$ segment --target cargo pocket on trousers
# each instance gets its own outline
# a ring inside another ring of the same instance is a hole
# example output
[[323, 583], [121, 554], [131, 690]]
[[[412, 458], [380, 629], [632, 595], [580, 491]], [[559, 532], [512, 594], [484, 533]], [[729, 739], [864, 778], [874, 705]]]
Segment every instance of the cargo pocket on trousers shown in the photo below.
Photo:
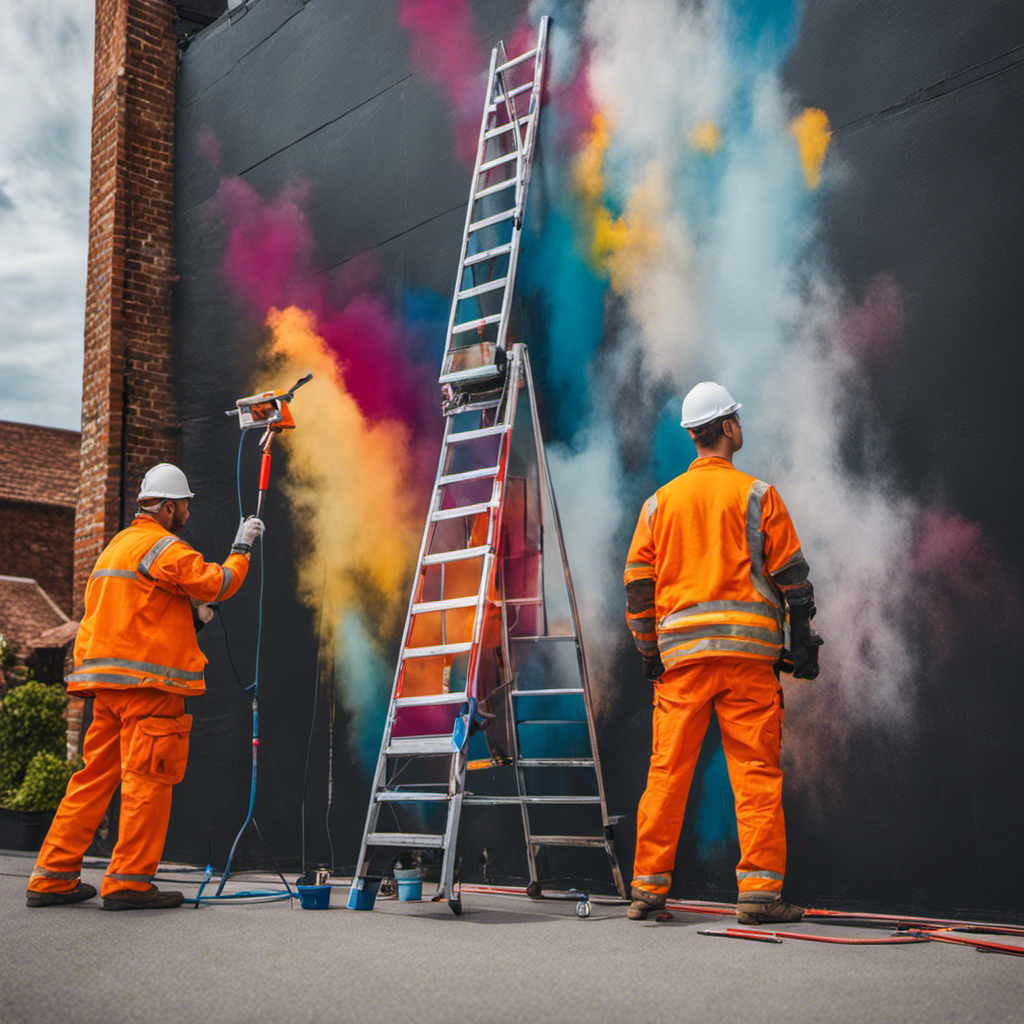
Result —
[[173, 785], [183, 780], [187, 762], [192, 715], [187, 714], [179, 717], [147, 717], [139, 720], [132, 738], [126, 765], [127, 770], [167, 785]]
[[778, 744], [781, 749], [782, 737], [784, 718], [784, 694], [782, 688], [780, 687], [773, 702], [775, 711], [778, 736]]

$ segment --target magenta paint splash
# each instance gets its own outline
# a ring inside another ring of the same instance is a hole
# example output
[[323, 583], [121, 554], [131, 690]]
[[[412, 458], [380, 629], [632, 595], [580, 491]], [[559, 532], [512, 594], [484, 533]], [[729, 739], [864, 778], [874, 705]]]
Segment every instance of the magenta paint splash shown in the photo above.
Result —
[[882, 272], [876, 275], [869, 283], [860, 302], [850, 307], [844, 315], [839, 334], [843, 345], [872, 371], [880, 370], [889, 362], [901, 343], [906, 319], [902, 291], [897, 281], [891, 274]]
[[220, 143], [210, 124], [204, 124], [198, 134], [196, 146], [198, 153], [206, 159], [212, 169], [217, 170], [220, 164], [221, 154]]
[[399, 22], [410, 36], [410, 60], [417, 71], [440, 88], [453, 115], [453, 127], [459, 160], [472, 165], [476, 151], [484, 89], [480, 68], [484, 65], [483, 49], [473, 28], [470, 0], [399, 0]]

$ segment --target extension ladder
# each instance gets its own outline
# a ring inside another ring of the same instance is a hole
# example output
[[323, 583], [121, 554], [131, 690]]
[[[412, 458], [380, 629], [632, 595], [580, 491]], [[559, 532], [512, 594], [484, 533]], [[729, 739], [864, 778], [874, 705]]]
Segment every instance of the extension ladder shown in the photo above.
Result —
[[[532, 895], [541, 895], [537, 856], [544, 847], [589, 847], [605, 851], [618, 892], [626, 894], [613, 845], [613, 823], [607, 813], [577, 608], [545, 453], [526, 346], [507, 344], [508, 319], [538, 115], [549, 18], [544, 17], [535, 49], [509, 61], [500, 42], [492, 53], [486, 101], [441, 375], [446, 418], [439, 463], [422, 542], [349, 906], [359, 906], [358, 891], [372, 885], [371, 867], [439, 850], [440, 875], [434, 900], [446, 899], [454, 913], [461, 913], [456, 850], [462, 805], [519, 806], [525, 837]], [[530, 91], [527, 113], [517, 117], [516, 97]], [[516, 86], [510, 74], [517, 68], [530, 72], [528, 83]], [[556, 596], [548, 579], [555, 567], [563, 586]], [[556, 551], [544, 549], [547, 535], [556, 537]], [[467, 770], [482, 782], [467, 790]], [[485, 757], [471, 757], [471, 748], [483, 745]]]

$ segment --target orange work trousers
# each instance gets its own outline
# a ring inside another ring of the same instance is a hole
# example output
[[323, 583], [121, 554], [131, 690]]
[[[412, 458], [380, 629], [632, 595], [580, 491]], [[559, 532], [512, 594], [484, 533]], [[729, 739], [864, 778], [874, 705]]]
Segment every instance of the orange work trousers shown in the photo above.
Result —
[[730, 781], [733, 790], [741, 855], [736, 871], [739, 890], [744, 899], [768, 901], [781, 894], [786, 862], [785, 826], [782, 805], [782, 775], [779, 764], [783, 712], [782, 691], [769, 661], [720, 657], [698, 660], [666, 672], [655, 688], [653, 720], [653, 746], [647, 785], [639, 804], [633, 885], [650, 892], [668, 893], [687, 799], [699, 752], [714, 708], [718, 718]]
[[121, 784], [121, 804], [118, 837], [101, 889], [102, 896], [119, 889], [147, 890], [157, 869], [165, 843], [171, 805], [172, 786], [184, 777], [192, 715], [184, 714], [184, 698], [154, 689], [126, 689], [95, 690], [92, 722], [86, 734], [83, 751], [85, 766], [73, 775], [41, 849], [28, 888], [37, 892], [69, 891], [77, 885], [84, 855], [117, 787]]

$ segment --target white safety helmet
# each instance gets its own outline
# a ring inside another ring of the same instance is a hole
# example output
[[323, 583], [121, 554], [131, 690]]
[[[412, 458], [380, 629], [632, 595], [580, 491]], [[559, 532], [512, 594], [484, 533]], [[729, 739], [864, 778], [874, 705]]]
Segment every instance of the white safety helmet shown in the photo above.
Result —
[[682, 404], [681, 427], [691, 429], [695, 429], [723, 416], [731, 415], [741, 408], [741, 404], [735, 401], [725, 387], [715, 382], [708, 381], [699, 383], [692, 388], [685, 397]]
[[139, 504], [145, 502], [150, 503], [157, 499], [183, 499], [195, 496], [190, 489], [185, 475], [181, 469], [169, 463], [160, 463], [150, 469], [145, 475], [141, 483], [138, 499]]

